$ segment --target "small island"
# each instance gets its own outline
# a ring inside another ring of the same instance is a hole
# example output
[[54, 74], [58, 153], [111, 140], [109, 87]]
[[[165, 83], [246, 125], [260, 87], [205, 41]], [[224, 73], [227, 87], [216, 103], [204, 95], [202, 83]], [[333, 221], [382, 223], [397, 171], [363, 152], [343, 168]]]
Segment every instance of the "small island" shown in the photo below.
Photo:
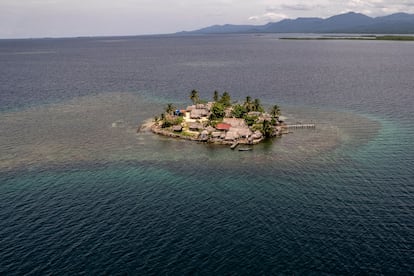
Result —
[[165, 111], [159, 116], [155, 116], [153, 120], [146, 125], [154, 133], [165, 136], [209, 143], [231, 145], [233, 149], [239, 145], [252, 145], [257, 144], [267, 138], [280, 136], [287, 132], [285, 124], [281, 119], [281, 111], [278, 105], [273, 105], [266, 113], [259, 99], [253, 99], [248, 95], [243, 103], [232, 102], [229, 92], [225, 92], [221, 95], [215, 90], [213, 96], [213, 101], [205, 101], [200, 99], [197, 90], [192, 90], [190, 96], [193, 104], [184, 109], [178, 109], [172, 104], [167, 104]]

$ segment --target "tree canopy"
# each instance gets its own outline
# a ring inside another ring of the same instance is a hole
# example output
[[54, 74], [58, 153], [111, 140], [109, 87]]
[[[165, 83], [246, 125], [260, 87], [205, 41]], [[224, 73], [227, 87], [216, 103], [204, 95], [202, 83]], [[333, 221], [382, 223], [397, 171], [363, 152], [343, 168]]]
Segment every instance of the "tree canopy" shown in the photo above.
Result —
[[219, 102], [225, 107], [227, 107], [231, 106], [231, 98], [229, 93], [225, 91], [222, 95]]
[[225, 114], [225, 107], [222, 103], [218, 102], [215, 102], [212, 107], [211, 109], [210, 118], [211, 120], [215, 120], [219, 119], [224, 118]]
[[244, 118], [244, 117], [247, 112], [247, 111], [244, 105], [237, 104], [233, 106], [232, 112], [232, 116], [234, 116], [236, 118]]
[[192, 100], [193, 104], [197, 104], [198, 103], [200, 99], [199, 98], [198, 91], [194, 89], [191, 91], [190, 98]]
[[215, 90], [213, 95], [213, 99], [215, 102], [219, 101], [219, 94], [217, 90]]
[[175, 107], [172, 103], [168, 103], [165, 109], [166, 113], [169, 114], [173, 113], [175, 109]]
[[281, 111], [279, 106], [277, 105], [273, 105], [275, 106], [272, 106], [269, 112], [269, 113], [272, 117], [277, 118], [281, 115]]
[[261, 104], [260, 99], [256, 98], [253, 103], [252, 105], [253, 109], [253, 111], [263, 112], [264, 110]]
[[246, 99], [243, 105], [247, 113], [248, 112], [249, 112], [253, 110], [252, 105], [251, 98], [250, 96], [246, 96]]

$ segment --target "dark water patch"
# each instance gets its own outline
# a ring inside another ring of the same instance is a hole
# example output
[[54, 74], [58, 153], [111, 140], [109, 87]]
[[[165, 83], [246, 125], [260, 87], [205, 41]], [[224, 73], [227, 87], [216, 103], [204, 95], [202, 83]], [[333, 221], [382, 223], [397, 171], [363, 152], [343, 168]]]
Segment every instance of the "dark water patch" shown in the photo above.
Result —
[[[409, 209], [401, 212], [407, 202], [396, 201], [385, 191], [374, 189], [371, 181], [363, 182], [358, 174], [334, 171], [279, 175], [275, 170], [273, 177], [257, 175], [258, 171], [243, 173], [225, 170], [212, 175], [211, 170], [196, 168], [197, 173], [192, 174], [183, 166], [168, 170], [151, 166], [121, 166], [104, 169], [30, 175], [15, 178], [7, 184], [13, 186], [23, 184], [23, 190], [8, 195], [2, 194], [2, 235], [7, 236], [3, 243], [7, 259], [22, 260], [10, 266], [2, 266], [5, 272], [30, 273], [40, 269], [44, 272], [64, 273], [70, 271], [80, 273], [138, 272], [143, 273], [191, 272], [240, 273], [258, 272], [370, 273], [400, 273], [409, 270], [410, 230], [413, 226]], [[233, 266], [242, 259], [244, 266]], [[4, 183], [0, 188], [8, 190]]]
[[[109, 93], [121, 91], [129, 92], [148, 91], [154, 96], [171, 100], [185, 101], [188, 97], [187, 93], [195, 88], [200, 90], [203, 98], [211, 98], [214, 90], [229, 91], [237, 99], [242, 99], [247, 95], [258, 97], [271, 103], [275, 101], [285, 104], [319, 106], [328, 105], [334, 107], [354, 109], [364, 112], [373, 113], [377, 112], [391, 116], [405, 117], [410, 114], [410, 105], [412, 101], [411, 84], [411, 74], [413, 67], [410, 57], [412, 50], [410, 45], [395, 43], [375, 43], [367, 47], [359, 42], [316, 42], [311, 44], [294, 41], [279, 41], [267, 37], [241, 36], [221, 37], [210, 36], [189, 38], [125, 38], [117, 43], [102, 43], [100, 38], [59, 40], [0, 41], [0, 60], [3, 65], [1, 86], [2, 96], [1, 108], [12, 108], [61, 99], [71, 99], [104, 91]], [[17, 56], [8, 54], [15, 52], [38, 52], [40, 51], [56, 51], [47, 58], [43, 55]]]

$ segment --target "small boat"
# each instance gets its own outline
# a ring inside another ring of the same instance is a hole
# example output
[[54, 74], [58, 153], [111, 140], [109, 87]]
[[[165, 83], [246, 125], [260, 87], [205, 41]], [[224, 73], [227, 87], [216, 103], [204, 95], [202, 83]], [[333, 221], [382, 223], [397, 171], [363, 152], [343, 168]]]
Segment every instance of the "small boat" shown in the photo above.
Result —
[[236, 142], [232, 144], [230, 148], [230, 149], [234, 150], [239, 144], [240, 143]]
[[253, 149], [250, 147], [242, 147], [244, 148], [239, 148], [238, 151], [250, 151]]

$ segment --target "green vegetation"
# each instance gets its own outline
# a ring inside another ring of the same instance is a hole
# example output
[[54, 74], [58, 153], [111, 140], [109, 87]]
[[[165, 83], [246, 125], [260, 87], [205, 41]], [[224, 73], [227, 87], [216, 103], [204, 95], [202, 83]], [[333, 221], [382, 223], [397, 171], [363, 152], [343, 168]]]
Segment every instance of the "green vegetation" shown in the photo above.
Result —
[[190, 98], [192, 100], [193, 104], [197, 104], [198, 103], [200, 99], [199, 98], [198, 91], [194, 89], [191, 91]]
[[215, 90], [213, 96], [213, 101], [215, 102], [219, 101], [219, 94], [217, 90]]
[[[221, 96], [218, 91], [214, 91], [213, 98], [215, 101], [207, 103], [199, 98], [198, 90], [193, 89], [189, 96], [194, 105], [198, 104], [198, 106], [189, 108], [185, 117], [181, 114], [175, 114], [176, 107], [171, 103], [167, 104], [163, 113], [159, 116], [154, 117], [155, 125], [161, 128], [171, 128], [170, 131], [179, 136], [189, 138], [196, 138], [196, 132], [188, 131], [189, 123], [199, 124], [204, 131], [209, 127], [216, 128], [217, 124], [227, 118], [235, 118], [244, 120], [246, 125], [242, 124], [238, 126], [246, 130], [250, 130], [249, 135], [253, 135], [253, 132], [258, 131], [262, 133], [262, 138], [272, 137], [280, 134], [281, 131], [279, 117], [281, 113], [279, 105], [274, 105], [270, 108], [268, 113], [266, 113], [259, 98], [253, 99], [248, 95], [243, 103], [232, 103], [231, 97], [229, 93], [225, 91]], [[187, 117], [192, 118], [187, 123]], [[239, 135], [236, 131], [236, 134], [229, 135]]]
[[171, 114], [175, 111], [175, 107], [172, 103], [168, 103], [165, 109], [165, 111], [167, 114]]
[[243, 105], [246, 111], [247, 114], [249, 112], [252, 111], [252, 105], [251, 98], [250, 96], [246, 96], [246, 99]]
[[183, 131], [178, 135], [185, 137], [194, 137], [195, 135], [195, 134], [190, 132], [184, 131]]
[[172, 116], [168, 115], [167, 117], [166, 115], [162, 121], [162, 128], [165, 128], [176, 125], [180, 125], [184, 121], [183, 117], [179, 116]]
[[248, 115], [244, 116], [245, 121], [248, 126], [251, 126], [255, 124], [259, 118], [258, 116], [257, 116]]
[[236, 118], [244, 118], [245, 114], [246, 116], [247, 111], [246, 107], [244, 105], [236, 104], [234, 106], [233, 104], [232, 115]]
[[215, 102], [212, 106], [210, 112], [210, 120], [216, 120], [224, 118], [225, 114], [225, 107], [223, 103], [219, 102]]
[[267, 138], [271, 137], [273, 133], [274, 130], [273, 127], [269, 121], [265, 120], [264, 120], [262, 124], [262, 129], [261, 131], [263, 135]]
[[272, 106], [269, 112], [269, 113], [273, 118], [277, 118], [281, 115], [281, 111], [278, 105], [273, 105], [275, 106]]
[[250, 96], [247, 96], [245, 101], [243, 105], [246, 111], [246, 113], [253, 111], [258, 112], [264, 112], [263, 106], [261, 104], [260, 99], [254, 99], [254, 101], [252, 101]]
[[260, 112], [264, 112], [264, 110], [259, 99], [255, 99], [253, 103], [253, 111]]
[[169, 126], [177, 125], [181, 124], [184, 120], [185, 119], [181, 116], [176, 116], [175, 117], [174, 112], [176, 108], [173, 104], [169, 103], [168, 103], [165, 108], [165, 112], [160, 115], [160, 117], [156, 116], [154, 116], [154, 122], [157, 124], [161, 123], [161, 127], [164, 128], [171, 127]]
[[230, 107], [231, 105], [231, 98], [228, 92], [225, 91], [222, 95], [219, 101], [224, 107]]

